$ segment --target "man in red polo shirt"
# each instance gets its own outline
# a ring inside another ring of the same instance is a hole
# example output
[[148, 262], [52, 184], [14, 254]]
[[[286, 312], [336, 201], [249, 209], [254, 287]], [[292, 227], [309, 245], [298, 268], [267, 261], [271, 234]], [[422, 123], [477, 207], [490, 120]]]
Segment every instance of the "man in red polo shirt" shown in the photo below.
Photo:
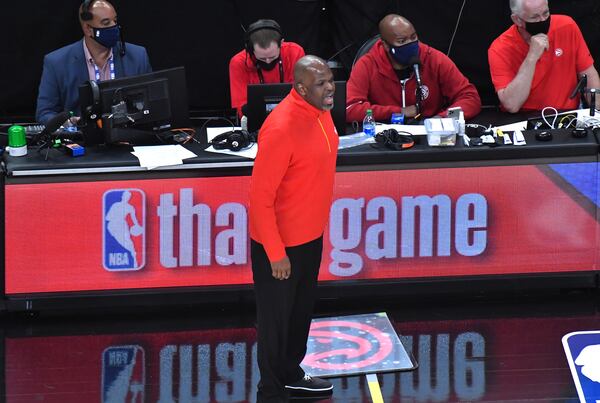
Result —
[[600, 79], [594, 65], [594, 61], [577, 25], [570, 17], [563, 15], [550, 15], [548, 0], [510, 0], [513, 25], [493, 42], [488, 51], [488, 56], [492, 80], [503, 110], [514, 113], [523, 110], [540, 110], [549, 105], [558, 109], [578, 109], [580, 101], [579, 95], [572, 99], [568, 98], [577, 85], [578, 80], [583, 74], [587, 75], [588, 88], [600, 88]]
[[276, 21], [268, 19], [261, 19], [251, 24], [245, 34], [245, 49], [233, 56], [229, 65], [231, 104], [238, 112], [238, 116], [242, 116], [242, 108], [247, 104], [247, 84], [278, 83], [289, 83], [293, 81], [293, 71], [295, 63], [305, 54], [303, 48], [296, 43], [284, 41], [281, 28]]
[[328, 220], [332, 197], [338, 144], [339, 140], [331, 116], [335, 88], [332, 73], [325, 61], [315, 56], [305, 56], [296, 63], [294, 70], [294, 86], [290, 93], [269, 115], [259, 131], [257, 156], [253, 168], [250, 192], [249, 221], [251, 241], [251, 254], [258, 323], [258, 362], [261, 378], [258, 386], [260, 401], [286, 401], [287, 396], [296, 392], [324, 394], [330, 393], [333, 387], [330, 382], [305, 374], [300, 365], [304, 357], [316, 294], [317, 280], [321, 259], [324, 229]]

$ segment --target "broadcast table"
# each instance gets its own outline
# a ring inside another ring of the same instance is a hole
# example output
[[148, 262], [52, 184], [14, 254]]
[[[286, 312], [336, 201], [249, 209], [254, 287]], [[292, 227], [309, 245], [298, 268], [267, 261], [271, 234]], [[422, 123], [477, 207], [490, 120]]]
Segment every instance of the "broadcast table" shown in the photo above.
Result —
[[[528, 144], [521, 146], [432, 148], [423, 137], [414, 148], [403, 151], [382, 150], [368, 144], [340, 151], [329, 224], [324, 235], [323, 258], [319, 280], [321, 296], [340, 297], [378, 294], [402, 295], [453, 290], [472, 293], [491, 287], [595, 287], [600, 251], [598, 240], [598, 143], [593, 135], [576, 139], [567, 131], [556, 131], [552, 142], [538, 142], [532, 132], [524, 132]], [[253, 160], [203, 151], [206, 146], [195, 142], [185, 147], [198, 155], [181, 165], [148, 170], [140, 167], [129, 146], [104, 146], [87, 149], [84, 157], [72, 158], [53, 148], [47, 153], [30, 150], [26, 157], [4, 157], [4, 300], [7, 310], [41, 310], [62, 307], [244, 300], [251, 295], [252, 277], [250, 266], [247, 197]]]

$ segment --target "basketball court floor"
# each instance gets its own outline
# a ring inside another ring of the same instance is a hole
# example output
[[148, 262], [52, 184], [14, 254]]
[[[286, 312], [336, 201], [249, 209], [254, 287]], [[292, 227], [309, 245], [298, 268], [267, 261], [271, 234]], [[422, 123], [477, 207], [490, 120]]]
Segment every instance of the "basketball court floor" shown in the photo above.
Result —
[[[5, 402], [254, 402], [259, 374], [256, 364], [256, 336], [253, 306], [236, 304], [135, 310], [124, 312], [79, 312], [42, 314], [34, 317], [6, 315], [1, 318], [3, 362], [1, 390]], [[561, 342], [562, 336], [575, 331], [600, 330], [599, 296], [590, 290], [570, 293], [549, 292], [534, 294], [484, 295], [476, 297], [419, 297], [400, 299], [364, 299], [353, 301], [321, 301], [315, 317], [323, 317], [385, 312], [409, 355], [418, 365], [414, 371], [380, 373], [376, 375], [383, 402], [519, 402], [528, 401], [553, 402], [578, 401], [577, 392]], [[373, 402], [366, 376], [333, 377], [334, 391], [324, 402]], [[323, 363], [345, 353], [343, 359], [359, 367], [370, 357], [368, 351], [359, 354], [335, 349], [320, 358]], [[322, 335], [311, 341], [326, 343]]]

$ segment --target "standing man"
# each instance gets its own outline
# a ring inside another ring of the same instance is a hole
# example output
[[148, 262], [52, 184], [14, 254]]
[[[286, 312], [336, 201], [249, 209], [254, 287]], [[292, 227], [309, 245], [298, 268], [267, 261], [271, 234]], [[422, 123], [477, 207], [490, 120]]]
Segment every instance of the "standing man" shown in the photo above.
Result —
[[332, 73], [325, 61], [315, 56], [305, 56], [296, 63], [294, 70], [294, 86], [290, 93], [269, 115], [259, 132], [259, 150], [254, 165], [251, 183], [249, 212], [252, 266], [258, 316], [258, 361], [261, 377], [258, 387], [259, 393], [265, 401], [283, 401], [287, 395], [298, 391], [318, 394], [329, 393], [334, 388], [330, 382], [305, 374], [300, 365], [306, 352], [306, 345], [316, 296], [317, 280], [321, 259], [324, 229], [328, 220], [332, 197], [338, 142], [338, 136], [330, 114], [335, 90]]
[[[375, 120], [389, 121], [393, 113], [403, 113], [406, 118], [438, 116], [447, 116], [447, 108], [460, 106], [464, 112], [465, 118], [469, 119], [477, 115], [481, 108], [481, 101], [476, 89], [449, 58], [439, 51], [419, 41], [417, 33], [412, 23], [402, 16], [391, 14], [383, 18], [379, 24], [379, 30], [381, 37], [368, 52], [358, 60], [352, 70], [347, 86], [347, 109], [346, 118], [348, 122], [363, 120], [366, 110], [371, 109]], [[417, 103], [418, 82], [412, 65], [419, 64], [421, 83], [421, 101]]]
[[523, 110], [540, 110], [549, 105], [558, 109], [578, 109], [580, 100], [579, 95], [570, 100], [569, 97], [577, 85], [578, 80], [583, 74], [587, 74], [587, 84], [589, 88], [600, 88], [600, 81], [598, 73], [594, 66], [594, 61], [577, 25], [570, 16], [556, 15], [551, 16], [547, 0], [510, 0], [511, 18], [514, 24], [494, 41], [488, 50], [488, 56], [492, 80], [503, 110], [514, 113]]
[[44, 59], [43, 71], [39, 88], [36, 112], [36, 120], [44, 125], [55, 115], [64, 111], [73, 111], [77, 116], [80, 112], [78, 87], [88, 80], [102, 81], [111, 79], [148, 73], [152, 71], [145, 48], [128, 43], [123, 42], [120, 27], [117, 22], [117, 14], [111, 3], [106, 0], [85, 0], [79, 8], [79, 19], [83, 34], [83, 39], [47, 54]]
[[229, 65], [231, 104], [237, 111], [239, 116], [244, 115], [242, 108], [247, 104], [247, 84], [278, 83], [289, 83], [293, 81], [294, 65], [305, 53], [302, 47], [296, 43], [284, 41], [281, 28], [276, 21], [268, 19], [261, 19], [251, 24], [244, 35], [245, 41], [245, 49], [233, 56]]

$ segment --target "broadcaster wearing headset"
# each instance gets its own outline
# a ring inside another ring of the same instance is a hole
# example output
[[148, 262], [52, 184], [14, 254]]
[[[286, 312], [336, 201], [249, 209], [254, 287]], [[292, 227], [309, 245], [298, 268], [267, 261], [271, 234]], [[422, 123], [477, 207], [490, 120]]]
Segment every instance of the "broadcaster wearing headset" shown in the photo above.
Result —
[[243, 115], [242, 108], [247, 104], [247, 84], [276, 83], [293, 83], [293, 72], [295, 63], [305, 55], [304, 49], [296, 43], [284, 41], [282, 31], [279, 25], [276, 21], [268, 19], [260, 19], [249, 26], [245, 34], [245, 48], [231, 58], [229, 68], [231, 102], [232, 108], [236, 109], [239, 117]]
[[80, 111], [78, 86], [89, 80], [99, 81], [148, 73], [152, 71], [145, 47], [123, 42], [117, 19], [117, 14], [112, 4], [105, 0], [85, 0], [79, 8], [79, 19], [83, 34], [83, 39], [45, 55], [42, 75], [38, 93], [36, 120], [44, 125], [55, 115], [64, 111], [72, 111], [79, 117]]

